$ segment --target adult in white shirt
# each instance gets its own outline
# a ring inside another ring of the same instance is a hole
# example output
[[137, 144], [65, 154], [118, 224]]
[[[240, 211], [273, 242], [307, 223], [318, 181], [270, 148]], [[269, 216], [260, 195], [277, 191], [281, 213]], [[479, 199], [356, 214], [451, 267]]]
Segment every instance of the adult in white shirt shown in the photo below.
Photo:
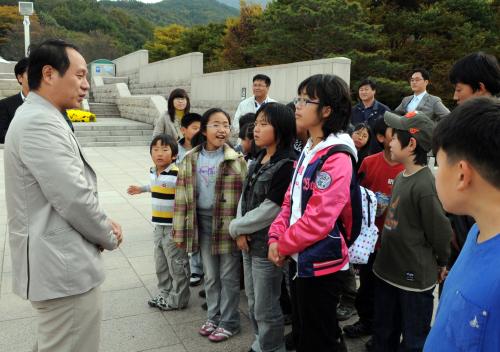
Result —
[[243, 115], [250, 113], [255, 113], [259, 108], [262, 104], [270, 102], [276, 102], [276, 100], [269, 98], [268, 94], [270, 87], [271, 83], [271, 79], [267, 76], [263, 74], [258, 74], [253, 77], [253, 83], [252, 88], [253, 94], [252, 96], [241, 101], [234, 116], [233, 123], [232, 122], [233, 131], [237, 136], [239, 132], [239, 118]]
[[430, 75], [427, 70], [419, 68], [420, 69], [414, 69], [411, 76], [410, 81], [411, 88], [414, 94], [410, 96], [404, 97], [401, 103], [393, 112], [403, 115], [412, 111], [420, 111], [426, 114], [428, 117], [437, 122], [443, 117], [450, 113], [449, 109], [443, 104], [440, 98], [429, 94], [426, 89], [430, 81]]

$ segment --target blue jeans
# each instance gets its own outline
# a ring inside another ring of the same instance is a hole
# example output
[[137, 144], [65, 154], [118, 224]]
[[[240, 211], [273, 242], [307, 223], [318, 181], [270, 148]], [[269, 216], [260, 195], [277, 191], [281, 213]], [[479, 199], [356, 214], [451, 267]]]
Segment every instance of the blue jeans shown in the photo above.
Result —
[[189, 258], [191, 274], [196, 274], [202, 276], [203, 276], [203, 265], [200, 251], [199, 251], [191, 253], [190, 258]]
[[205, 285], [207, 308], [207, 319], [221, 327], [234, 333], [240, 330], [240, 318], [238, 309], [239, 305], [240, 291], [240, 258], [241, 254], [239, 251], [232, 253], [217, 255], [212, 255], [211, 251], [212, 223], [212, 217], [198, 214], [198, 233], [200, 246], [200, 250], [205, 274]]
[[[422, 351], [427, 336], [430, 330], [430, 326], [433, 310], [433, 289], [421, 292], [407, 291], [393, 286], [377, 277], [376, 276], [375, 291], [375, 308], [373, 326], [373, 333], [374, 351], [381, 352], [417, 352]], [[401, 335], [403, 336], [402, 342]]]
[[284, 326], [283, 317], [280, 305], [281, 285], [283, 273], [281, 268], [277, 267], [267, 259], [249, 255], [248, 253], [243, 252], [243, 261], [245, 285], [245, 289], [248, 301], [249, 314], [256, 338], [252, 346], [253, 350], [259, 352], [268, 352], [279, 351], [285, 352], [284, 337]]

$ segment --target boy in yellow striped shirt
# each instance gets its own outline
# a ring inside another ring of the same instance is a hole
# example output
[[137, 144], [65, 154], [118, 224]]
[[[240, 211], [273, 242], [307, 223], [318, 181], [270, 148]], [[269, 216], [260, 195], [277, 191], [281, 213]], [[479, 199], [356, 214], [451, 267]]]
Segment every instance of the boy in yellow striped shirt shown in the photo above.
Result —
[[178, 169], [175, 163], [178, 151], [177, 141], [172, 137], [163, 133], [154, 138], [150, 146], [150, 153], [155, 166], [150, 169], [150, 185], [140, 186], [130, 185], [127, 192], [132, 195], [148, 192], [152, 194], [152, 222], [155, 226], [154, 233], [154, 256], [158, 281], [159, 294], [148, 301], [149, 305], [165, 311], [186, 308], [190, 297], [189, 284], [190, 273], [188, 256], [185, 250], [176, 246], [172, 238], [172, 224], [174, 207], [175, 191]]

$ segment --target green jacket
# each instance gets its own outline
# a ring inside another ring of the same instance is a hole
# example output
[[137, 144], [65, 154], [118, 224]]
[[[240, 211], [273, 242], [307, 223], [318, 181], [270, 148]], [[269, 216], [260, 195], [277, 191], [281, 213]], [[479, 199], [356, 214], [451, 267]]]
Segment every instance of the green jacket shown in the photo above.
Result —
[[[247, 165], [243, 156], [226, 144], [224, 148], [224, 160], [219, 167], [216, 180], [215, 193], [212, 221], [212, 255], [231, 253], [237, 249], [236, 244], [229, 234], [229, 224], [236, 215], [238, 203], [242, 190], [242, 186], [247, 174]], [[179, 167], [176, 190], [173, 226], [173, 240], [183, 245], [189, 253], [198, 251], [199, 243], [197, 227], [196, 204], [196, 164], [202, 147], [198, 146], [187, 154]]]

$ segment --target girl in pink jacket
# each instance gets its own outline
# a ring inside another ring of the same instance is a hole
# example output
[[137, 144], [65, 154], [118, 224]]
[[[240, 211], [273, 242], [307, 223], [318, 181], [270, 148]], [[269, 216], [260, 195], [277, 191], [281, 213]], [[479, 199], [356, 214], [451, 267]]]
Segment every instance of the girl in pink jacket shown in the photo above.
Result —
[[[347, 84], [339, 77], [332, 75], [314, 75], [303, 81], [298, 88], [298, 96], [294, 101], [296, 108], [296, 121], [301, 120], [301, 125], [306, 126], [310, 137], [299, 158], [291, 184], [285, 196], [281, 211], [269, 229], [269, 259], [277, 265], [282, 265], [285, 258], [290, 256], [290, 281], [294, 313], [298, 316], [293, 327], [295, 344], [298, 352], [313, 351], [317, 352], [346, 351], [336, 316], [336, 308], [349, 265], [348, 251], [345, 238], [344, 224], [350, 224], [350, 185], [353, 172], [353, 165], [351, 157], [356, 161], [356, 149], [350, 136], [343, 132], [347, 129], [351, 112], [351, 101]], [[345, 151], [327, 155], [330, 148], [341, 145]]]

